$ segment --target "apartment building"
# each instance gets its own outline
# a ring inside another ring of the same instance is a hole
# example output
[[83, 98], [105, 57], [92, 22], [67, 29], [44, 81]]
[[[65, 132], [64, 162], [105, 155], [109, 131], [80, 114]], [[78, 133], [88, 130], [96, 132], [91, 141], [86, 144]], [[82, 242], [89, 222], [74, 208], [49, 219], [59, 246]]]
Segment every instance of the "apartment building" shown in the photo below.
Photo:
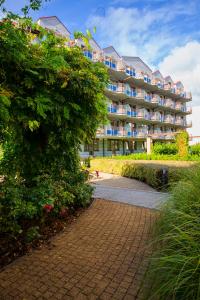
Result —
[[[186, 104], [192, 100], [191, 93], [184, 90], [184, 86], [180, 81], [174, 82], [170, 76], [164, 77], [159, 70], [153, 72], [149, 66], [143, 62], [142, 58], [129, 56], [120, 56], [116, 49], [111, 46], [102, 49], [93, 38], [90, 42], [91, 48], [87, 49], [82, 40], [70, 40], [70, 45], [79, 45], [83, 50], [84, 55], [94, 63], [98, 61], [102, 62], [108, 69], [110, 81], [105, 92], [107, 100], [107, 104], [109, 124], [100, 126], [96, 134], [96, 138], [91, 145], [82, 145], [81, 150], [81, 156], [87, 156], [91, 155], [98, 156], [108, 156], [120, 154], [126, 154], [146, 151], [147, 145], [147, 136], [154, 142], [157, 141], [169, 142], [173, 141], [176, 132], [184, 130], [192, 126], [186, 119], [187, 115], [192, 113], [191, 109]], [[42, 26], [53, 31], [57, 34], [70, 38], [70, 33], [68, 30], [57, 17], [42, 17], [37, 22]]]

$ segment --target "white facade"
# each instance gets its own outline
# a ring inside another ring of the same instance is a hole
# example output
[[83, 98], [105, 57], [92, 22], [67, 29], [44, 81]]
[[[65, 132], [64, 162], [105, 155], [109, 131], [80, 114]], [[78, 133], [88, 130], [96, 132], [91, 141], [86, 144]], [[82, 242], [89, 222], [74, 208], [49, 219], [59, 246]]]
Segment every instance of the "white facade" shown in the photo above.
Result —
[[[95, 156], [106, 156], [146, 151], [147, 145], [147, 137], [151, 137], [153, 141], [162, 141], [168, 142], [173, 141], [176, 132], [191, 127], [191, 123], [187, 123], [186, 116], [192, 112], [186, 105], [192, 98], [190, 93], [184, 91], [184, 87], [180, 81], [175, 83], [170, 76], [164, 77], [159, 70], [152, 72], [150, 67], [138, 57], [126, 56], [120, 56], [118, 52], [111, 46], [101, 49], [95, 40], [91, 39], [90, 44], [91, 48], [87, 49], [82, 40], [70, 40], [70, 46], [77, 45], [83, 49], [84, 55], [94, 63], [98, 61], [103, 63], [107, 67], [110, 78], [110, 83], [105, 91], [107, 99], [109, 123], [105, 126], [101, 126], [97, 131], [96, 138], [91, 145], [83, 145], [81, 151], [82, 156], [94, 155]], [[55, 17], [40, 18], [38, 22], [42, 26], [53, 31], [57, 34], [69, 37], [70, 33], [64, 25]]]

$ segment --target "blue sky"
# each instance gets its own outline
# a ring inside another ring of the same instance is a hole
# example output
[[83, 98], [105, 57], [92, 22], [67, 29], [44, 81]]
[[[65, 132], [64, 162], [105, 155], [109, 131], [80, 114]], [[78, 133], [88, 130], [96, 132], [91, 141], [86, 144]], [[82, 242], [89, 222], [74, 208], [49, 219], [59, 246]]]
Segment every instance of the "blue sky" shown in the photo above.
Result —
[[[200, 10], [200, 0], [188, 0], [190, 1], [176, 0], [167, 1], [161, 0], [146, 0], [142, 1], [136, 0], [101, 0], [103, 1], [91, 0], [79, 1], [75, 0], [71, 1], [61, 0], [52, 0], [44, 4], [40, 11], [31, 13], [31, 15], [35, 20], [41, 16], [57, 15], [72, 33], [75, 29], [83, 31], [87, 28], [97, 27], [97, 32], [95, 37], [102, 47], [112, 44], [116, 47], [121, 54], [134, 55], [139, 55], [151, 65], [156, 67], [165, 56], [170, 53], [173, 47], [182, 46], [191, 41], [195, 40], [200, 41], [200, 28], [199, 24]], [[7, 7], [11, 9], [19, 12], [19, 8], [25, 4], [26, 0], [21, 0], [15, 1], [11, 0], [7, 0]]]
[[[102, 48], [112, 44], [121, 55], [128, 55], [139, 56], [154, 69], [159, 68], [164, 76], [171, 75], [174, 80], [181, 80], [187, 89], [191, 90], [193, 94], [193, 103], [196, 113], [199, 108], [198, 115], [200, 112], [200, 9], [200, 0], [173, 0], [169, 1], [161, 0], [104, 0], [100, 1], [94, 0], [77, 1], [57, 0], [52, 0], [44, 4], [40, 11], [31, 13], [34, 20], [41, 16], [57, 15], [71, 32], [78, 30], [84, 31], [88, 28], [97, 27], [97, 31], [94, 37]], [[26, 0], [7, 0], [7, 7], [11, 9], [19, 12], [19, 8], [23, 6]], [[200, 135], [200, 121], [195, 118], [195, 127], [194, 131]]]

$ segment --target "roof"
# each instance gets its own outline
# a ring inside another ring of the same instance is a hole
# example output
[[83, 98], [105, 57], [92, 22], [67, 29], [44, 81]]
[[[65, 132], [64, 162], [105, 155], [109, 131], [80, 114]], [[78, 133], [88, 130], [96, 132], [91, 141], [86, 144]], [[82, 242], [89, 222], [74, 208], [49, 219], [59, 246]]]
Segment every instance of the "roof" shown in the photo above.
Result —
[[183, 83], [180, 81], [178, 81], [174, 84], [177, 85], [181, 85], [183, 88]]
[[125, 61], [126, 59], [130, 60], [134, 60], [135, 62], [135, 60], [139, 61], [148, 68], [150, 72], [152, 72], [151, 68], [139, 57], [127, 56], [122, 56], [122, 57]]
[[172, 82], [173, 82], [173, 81], [170, 75], [166, 76], [164, 79], [166, 80], [164, 81]]
[[119, 58], [121, 58], [121, 57], [118, 52], [117, 52], [113, 46], [110, 46], [103, 48], [103, 51], [111, 49], [112, 50], [116, 53]]
[[164, 79], [164, 78], [160, 71], [158, 70], [157, 70], [151, 74], [156, 75], [158, 74], [159, 75]]
[[38, 23], [39, 20], [46, 19], [52, 19], [50, 18], [54, 19], [57, 19], [60, 24], [69, 32], [70, 35], [71, 33], [68, 29], [63, 23], [57, 16], [42, 16], [44, 17], [39, 17], [37, 21]]
[[101, 49], [100, 45], [96, 42], [96, 40], [92, 37], [91, 39], [97, 46], [98, 47]]

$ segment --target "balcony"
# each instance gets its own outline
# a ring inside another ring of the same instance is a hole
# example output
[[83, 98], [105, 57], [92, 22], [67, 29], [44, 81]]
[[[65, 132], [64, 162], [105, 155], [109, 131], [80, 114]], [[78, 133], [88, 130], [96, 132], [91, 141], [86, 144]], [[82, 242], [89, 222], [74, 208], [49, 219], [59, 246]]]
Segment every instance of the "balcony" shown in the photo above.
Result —
[[153, 114], [152, 116], [151, 114], [150, 120], [152, 121], [163, 122], [163, 119], [161, 115], [157, 115]]
[[102, 128], [101, 127], [98, 131], [97, 129], [97, 136], [103, 136], [115, 138], [134, 138], [145, 139], [147, 136], [147, 131], [139, 130], [128, 130], [124, 127], [108, 127], [104, 129]]
[[186, 99], [192, 100], [192, 96], [191, 92], [185, 92], [181, 94], [181, 98], [182, 97]]
[[158, 104], [156, 105], [163, 106], [164, 104], [164, 100], [158, 96], [156, 95], [155, 94], [152, 98], [151, 103]]
[[174, 118], [171, 116], [165, 116], [164, 119], [164, 123], [173, 124], [174, 124]]
[[188, 128], [191, 128], [192, 126], [192, 121], [188, 121], [184, 123], [186, 124], [184, 126]]
[[164, 99], [164, 106], [172, 109], [175, 109], [175, 102], [170, 99]]
[[135, 70], [127, 67], [125, 70], [126, 75], [133, 77], [136, 77], [136, 73]]
[[192, 127], [192, 121], [186, 121], [185, 117], [184, 119], [179, 118], [175, 120], [175, 125], [182, 126], [180, 127], [185, 127], [189, 128]]
[[144, 82], [145, 82], [149, 84], [151, 84], [151, 79], [146, 75], [145, 74], [143, 78]]
[[115, 115], [122, 115], [132, 118], [137, 118], [138, 116], [138, 112], [135, 111], [130, 108], [132, 107], [128, 108], [124, 105], [116, 105], [118, 106], [109, 105], [108, 108], [107, 107], [109, 113]]
[[145, 95], [144, 96], [144, 100], [147, 102], [152, 103], [152, 96], [147, 94]]
[[156, 140], [174, 140], [175, 138], [175, 133], [163, 132], [158, 132], [160, 133], [155, 133], [151, 134], [151, 137]]
[[88, 50], [84, 50], [83, 54], [85, 54], [83, 55], [91, 60], [93, 59], [93, 55], [92, 51]]
[[150, 114], [146, 112], [140, 111], [138, 111], [137, 116], [139, 119], [151, 120]]
[[130, 97], [136, 97], [137, 95], [137, 94], [136, 90], [130, 90], [126, 89], [122, 92], [125, 92], [123, 93]]
[[117, 62], [114, 60], [110, 58], [106, 57], [104, 60], [104, 64], [109, 68], [112, 69], [117, 70]]
[[117, 84], [111, 84], [113, 83], [109, 84], [108, 83], [107, 89], [114, 92], [117, 92], [118, 88]]

